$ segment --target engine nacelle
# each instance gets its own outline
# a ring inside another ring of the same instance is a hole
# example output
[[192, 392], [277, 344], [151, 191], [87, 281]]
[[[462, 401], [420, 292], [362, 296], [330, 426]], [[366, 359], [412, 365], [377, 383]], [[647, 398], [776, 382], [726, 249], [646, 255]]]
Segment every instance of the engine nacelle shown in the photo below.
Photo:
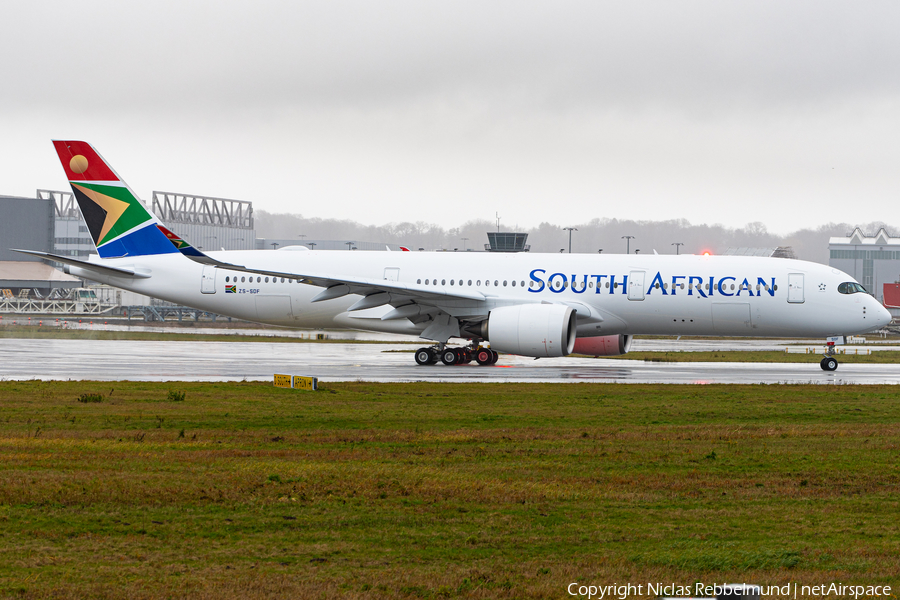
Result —
[[607, 335], [609, 336], [586, 337], [580, 337], [575, 341], [573, 353], [590, 356], [612, 356], [625, 354], [629, 351], [632, 340], [632, 336], [626, 335]]
[[570, 354], [576, 341], [576, 313], [572, 308], [561, 304], [525, 304], [498, 308], [491, 311], [485, 328], [484, 335], [493, 350], [529, 357], [560, 357]]

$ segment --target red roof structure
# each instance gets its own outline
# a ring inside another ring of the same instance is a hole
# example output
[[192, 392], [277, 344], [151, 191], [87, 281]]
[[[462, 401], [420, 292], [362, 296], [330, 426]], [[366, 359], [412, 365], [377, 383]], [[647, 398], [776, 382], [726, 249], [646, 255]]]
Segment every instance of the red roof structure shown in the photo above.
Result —
[[883, 301], [885, 306], [889, 308], [900, 308], [900, 282], [896, 283], [887, 283], [883, 285]]

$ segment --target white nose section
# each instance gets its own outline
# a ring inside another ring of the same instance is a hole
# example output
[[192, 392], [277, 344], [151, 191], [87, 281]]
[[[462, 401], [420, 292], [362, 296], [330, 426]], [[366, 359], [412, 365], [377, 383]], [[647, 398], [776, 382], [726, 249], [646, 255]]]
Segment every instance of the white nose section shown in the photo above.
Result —
[[890, 312], [883, 306], [879, 305], [878, 307], [879, 311], [878, 315], [877, 320], [880, 326], [888, 325], [892, 320], [892, 316]]

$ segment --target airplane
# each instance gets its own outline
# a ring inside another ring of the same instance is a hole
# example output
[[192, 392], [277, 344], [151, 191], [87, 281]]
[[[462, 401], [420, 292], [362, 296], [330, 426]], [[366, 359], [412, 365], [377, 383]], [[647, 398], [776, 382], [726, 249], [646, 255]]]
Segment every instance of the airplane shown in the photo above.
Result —
[[[607, 356], [626, 354], [635, 335], [782, 337], [827, 337], [827, 348], [819, 366], [826, 371], [837, 370], [834, 345], [843, 342], [843, 337], [875, 330], [891, 322], [891, 314], [851, 276], [829, 266], [793, 259], [708, 255], [611, 255], [514, 253], [354, 252], [315, 251], [300, 245], [275, 250], [201, 251], [166, 228], [91, 145], [84, 141], [52, 141], [99, 254], [84, 260], [40, 251], [19, 251], [63, 264], [70, 274], [174, 303], [250, 321], [292, 328], [338, 328], [405, 334], [433, 342], [414, 352], [417, 364], [496, 364], [500, 352], [536, 358], [559, 357], [570, 355]], [[448, 346], [452, 337], [466, 341], [465, 347]]]

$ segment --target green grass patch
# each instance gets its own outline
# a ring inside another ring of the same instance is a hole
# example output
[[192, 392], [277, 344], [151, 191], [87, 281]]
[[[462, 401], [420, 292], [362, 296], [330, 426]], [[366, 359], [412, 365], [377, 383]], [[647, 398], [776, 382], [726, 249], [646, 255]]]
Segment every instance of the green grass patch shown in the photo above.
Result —
[[[640, 360], [648, 362], [748, 362], [771, 363], [818, 363], [823, 359], [823, 354], [803, 354], [787, 353], [783, 351], [720, 351], [698, 352], [679, 352], [630, 352], [625, 355], [604, 358], [632, 360]], [[858, 364], [895, 364], [900, 363], [900, 351], [881, 351], [877, 350], [868, 355], [840, 354], [835, 356], [839, 363]]]
[[[282, 597], [355, 598], [563, 598], [569, 583], [723, 582], [900, 584], [900, 393], [893, 386], [683, 386], [588, 384], [324, 384], [319, 393], [280, 389], [261, 383], [115, 382], [27, 382], [0, 382], [0, 596], [29, 598]], [[84, 394], [103, 394], [103, 403], [77, 401]]]
[[[257, 335], [192, 333], [182, 330], [170, 332], [142, 331], [136, 327], [134, 330], [120, 331], [104, 329], [104, 325], [98, 323], [95, 329], [71, 329], [47, 326], [7, 325], [0, 327], [0, 338], [21, 339], [69, 339], [161, 341], [194, 341], [239, 342], [300, 343], [342, 343], [365, 344], [382, 344], [386, 342], [375, 340], [325, 339], [323, 340], [262, 334]], [[421, 344], [421, 342], [409, 342], [399, 341], [391, 344]]]

